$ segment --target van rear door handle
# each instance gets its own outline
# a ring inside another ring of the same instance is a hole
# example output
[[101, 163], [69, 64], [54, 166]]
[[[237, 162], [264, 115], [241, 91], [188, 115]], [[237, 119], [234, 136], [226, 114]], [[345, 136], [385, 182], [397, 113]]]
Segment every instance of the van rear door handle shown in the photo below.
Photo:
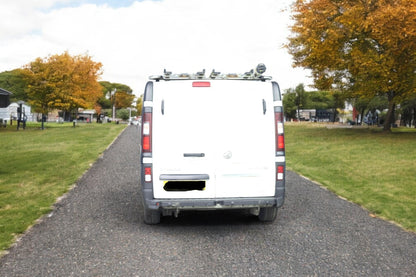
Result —
[[186, 157], [205, 157], [205, 154], [203, 153], [184, 153], [183, 156]]
[[159, 178], [159, 180], [168, 181], [190, 181], [209, 180], [210, 178], [208, 174], [161, 174]]

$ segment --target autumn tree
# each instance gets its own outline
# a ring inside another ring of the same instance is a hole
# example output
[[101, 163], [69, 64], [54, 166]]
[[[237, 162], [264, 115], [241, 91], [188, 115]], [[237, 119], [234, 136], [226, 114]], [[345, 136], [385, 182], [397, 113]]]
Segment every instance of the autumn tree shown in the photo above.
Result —
[[136, 101], [136, 105], [135, 107], [137, 111], [137, 115], [141, 115], [142, 113], [143, 99], [143, 95], [140, 95]]
[[115, 105], [117, 109], [123, 108], [127, 108], [131, 107], [135, 96], [134, 94], [130, 94], [124, 91], [117, 91], [115, 95]]
[[389, 103], [388, 112], [384, 126], [384, 130], [390, 130], [396, 105], [416, 94], [416, 2], [412, 0], [347, 0], [343, 1], [335, 0], [297, 0], [293, 6], [293, 15], [294, 23], [291, 29], [294, 35], [289, 38], [288, 48], [294, 59], [294, 66], [304, 67], [311, 70], [314, 81], [315, 87], [322, 90], [338, 90], [351, 97], [372, 98], [377, 95], [386, 95]]
[[65, 111], [75, 111], [79, 108], [93, 108], [97, 100], [101, 95], [101, 87], [97, 80], [102, 73], [101, 68], [101, 63], [94, 62], [89, 55], [70, 56], [66, 51], [64, 54], [50, 56], [46, 58], [38, 58], [26, 66], [24, 70], [25, 78], [28, 84], [27, 90], [29, 101], [36, 111], [46, 114], [53, 109], [59, 109]]
[[42, 130], [43, 128], [43, 118], [48, 112], [54, 108], [54, 100], [56, 97], [54, 91], [54, 87], [52, 83], [48, 82], [49, 78], [49, 70], [46, 61], [40, 58], [38, 58], [29, 64], [26, 68], [24, 72], [26, 80], [28, 84], [27, 91], [29, 102], [32, 106], [34, 111], [38, 112], [42, 114]]

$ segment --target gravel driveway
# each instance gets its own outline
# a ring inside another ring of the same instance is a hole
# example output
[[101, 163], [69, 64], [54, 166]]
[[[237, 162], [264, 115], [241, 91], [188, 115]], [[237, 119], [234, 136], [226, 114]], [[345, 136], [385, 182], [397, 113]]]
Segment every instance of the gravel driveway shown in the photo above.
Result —
[[139, 183], [139, 132], [136, 126], [129, 126], [105, 153], [79, 181], [76, 187], [59, 202], [53, 212], [44, 218], [41, 223], [35, 226], [11, 249], [9, 254], [0, 259], [0, 276], [248, 276], [416, 276], [416, 235], [405, 231], [390, 223], [369, 216], [368, 212], [356, 205], [341, 199], [332, 193], [289, 171], [287, 175], [287, 195], [284, 207], [279, 212], [277, 221], [272, 224], [259, 223], [255, 217], [243, 212], [234, 211], [222, 212], [190, 212], [180, 214], [179, 218], [163, 218], [161, 225], [149, 226], [143, 224]]

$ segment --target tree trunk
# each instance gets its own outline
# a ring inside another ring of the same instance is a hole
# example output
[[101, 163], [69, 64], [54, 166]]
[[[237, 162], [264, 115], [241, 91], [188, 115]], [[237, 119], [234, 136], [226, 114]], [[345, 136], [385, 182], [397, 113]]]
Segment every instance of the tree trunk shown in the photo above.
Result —
[[45, 117], [43, 113], [42, 112], [41, 123], [41, 130], [44, 130], [44, 118], [45, 120], [44, 116]]
[[394, 101], [389, 99], [389, 103], [388, 110], [386, 117], [386, 119], [384, 123], [383, 131], [391, 132], [391, 126], [394, 122], [394, 118], [395, 118], [394, 114], [395, 110], [395, 105]]
[[[413, 120], [414, 128], [416, 128], [416, 108], [414, 108], [413, 111]], [[412, 123], [411, 121], [410, 124]]]

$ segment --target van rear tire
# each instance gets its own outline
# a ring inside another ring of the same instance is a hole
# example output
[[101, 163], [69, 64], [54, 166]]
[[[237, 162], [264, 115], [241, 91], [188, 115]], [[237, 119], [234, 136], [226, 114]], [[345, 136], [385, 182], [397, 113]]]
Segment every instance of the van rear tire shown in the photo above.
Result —
[[160, 211], [156, 210], [152, 210], [144, 208], [144, 222], [145, 224], [152, 225], [159, 224], [161, 219], [161, 215]]
[[276, 220], [278, 208], [275, 206], [273, 207], [268, 207], [260, 208], [259, 214], [258, 217], [260, 221], [265, 222], [272, 222]]

